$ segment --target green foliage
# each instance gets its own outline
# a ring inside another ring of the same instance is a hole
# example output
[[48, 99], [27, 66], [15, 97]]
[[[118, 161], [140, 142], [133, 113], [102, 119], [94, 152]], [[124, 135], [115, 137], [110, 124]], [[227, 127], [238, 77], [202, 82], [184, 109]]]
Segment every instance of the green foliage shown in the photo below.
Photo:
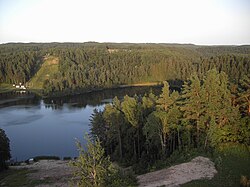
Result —
[[240, 106], [240, 108], [243, 112], [245, 114], [249, 116], [250, 114], [250, 75], [245, 75], [240, 81], [239, 91], [238, 96], [239, 96], [238, 98], [238, 102]]
[[104, 153], [104, 149], [101, 147], [101, 143], [99, 139], [98, 138], [92, 141], [91, 141], [89, 137], [85, 137], [87, 141], [86, 150], [83, 149], [80, 143], [81, 142], [77, 142], [77, 146], [79, 151], [79, 156], [76, 161], [72, 161], [70, 164], [76, 168], [74, 175], [74, 176], [79, 178], [79, 181], [77, 182], [77, 186], [87, 186], [92, 187], [105, 186], [107, 178], [108, 178], [112, 171], [112, 168], [111, 163], [108, 157], [105, 157]]
[[[91, 133], [99, 137], [103, 137], [102, 143], [107, 154], [111, 156], [112, 160], [118, 161], [126, 165], [134, 164], [134, 169], [138, 172], [148, 171], [151, 165], [158, 160], [165, 162], [169, 157], [169, 162], [173, 162], [173, 157], [176, 161], [178, 156], [183, 160], [188, 159], [190, 155], [187, 150], [198, 150], [198, 152], [211, 152], [220, 149], [221, 145], [230, 144], [240, 144], [249, 145], [249, 117], [240, 112], [239, 108], [233, 102], [234, 97], [229, 90], [229, 82], [225, 73], [212, 69], [201, 78], [195, 74], [190, 77], [185, 83], [183, 89], [180, 93], [169, 90], [169, 84], [165, 82], [161, 93], [159, 97], [152, 94], [141, 96], [136, 95], [133, 97], [126, 96], [122, 99], [115, 98], [112, 104], [107, 104], [103, 112], [94, 113]], [[97, 126], [101, 129], [99, 132]]]
[[0, 93], [10, 92], [10, 91], [14, 90], [14, 88], [11, 84], [1, 83], [0, 86]]
[[92, 141], [90, 139], [88, 136], [86, 136], [87, 144], [85, 149], [81, 146], [79, 142], [77, 142], [77, 146], [79, 151], [79, 156], [76, 161], [72, 161], [70, 164], [76, 169], [74, 175], [77, 179], [77, 186], [92, 187], [107, 186], [114, 187], [119, 186], [123, 187], [128, 186], [136, 186], [137, 182], [135, 177], [133, 173], [128, 173], [124, 172], [117, 166], [113, 165], [110, 161], [109, 157], [105, 156], [104, 150], [101, 146], [101, 141], [97, 138]]
[[6, 167], [5, 161], [9, 160], [11, 158], [10, 151], [9, 140], [7, 136], [6, 135], [4, 130], [0, 129], [0, 171], [7, 168]]
[[174, 101], [170, 98], [170, 93], [169, 86], [168, 82], [164, 81], [163, 83], [164, 85], [162, 89], [162, 94], [160, 95], [158, 100], [157, 101], [158, 106], [157, 104], [157, 106], [161, 109], [167, 111], [169, 107], [173, 104]]
[[138, 128], [141, 117], [141, 107], [138, 102], [136, 96], [133, 98], [126, 95], [124, 98], [124, 101], [122, 103], [122, 110], [127, 120], [133, 127]]
[[54, 79], [55, 74], [59, 73], [58, 72], [58, 67], [59, 67], [58, 63], [58, 58], [52, 56], [47, 58], [46, 58], [40, 68], [32, 78], [28, 81], [29, 88], [34, 89], [44, 89], [49, 92], [50, 87], [47, 87], [48, 85], [49, 80]]
[[219, 150], [215, 152], [212, 158], [214, 161], [219, 174], [216, 174], [214, 178], [210, 180], [203, 180], [193, 181], [186, 184], [180, 185], [183, 187], [197, 187], [195, 186], [214, 187], [220, 186], [223, 187], [240, 187], [240, 180], [242, 176], [246, 176], [248, 179], [250, 176], [250, 167], [249, 169], [250, 162], [250, 158], [249, 147], [248, 149], [245, 145], [239, 144], [235, 144], [229, 143], [231, 144], [223, 144], [221, 145]]
[[[196, 72], [198, 77], [203, 77], [207, 71], [215, 68], [221, 72], [223, 71], [228, 74], [231, 82], [238, 83], [245, 75], [249, 74], [250, 69], [249, 46], [223, 46], [219, 47], [211, 46], [210, 47], [198, 46], [162, 44], [124, 44], [102, 43], [59, 43], [41, 44], [38, 43], [34, 44], [0, 44], [0, 83], [24, 83], [30, 81], [35, 88], [43, 88], [47, 94], [55, 95], [61, 92], [68, 94], [105, 88], [115, 87], [119, 85], [148, 82], [156, 82], [170, 80], [175, 84], [186, 80], [192, 73]], [[43, 62], [47, 57], [52, 56], [59, 59], [59, 65], [56, 64], [44, 67]], [[49, 79], [46, 75], [49, 74]]]
[[112, 187], [133, 187], [138, 186], [136, 177], [135, 176], [133, 171], [124, 169], [119, 167], [120, 166], [114, 166], [113, 164], [113, 171], [112, 175], [109, 176], [107, 180], [107, 186]]

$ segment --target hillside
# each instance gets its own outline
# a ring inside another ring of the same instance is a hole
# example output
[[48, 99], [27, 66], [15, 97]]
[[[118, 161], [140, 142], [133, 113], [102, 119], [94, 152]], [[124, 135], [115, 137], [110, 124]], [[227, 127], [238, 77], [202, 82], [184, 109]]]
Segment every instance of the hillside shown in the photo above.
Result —
[[[190, 77], [191, 74], [195, 73], [202, 78], [207, 71], [215, 68], [219, 71], [225, 72], [229, 77], [230, 82], [237, 84], [244, 76], [249, 74], [250, 70], [250, 46], [205, 46], [174, 44], [164, 44], [122, 43], [100, 43], [88, 42], [86, 43], [44, 43], [16, 44], [4, 44], [0, 45], [0, 83], [15, 84], [21, 82], [26, 83], [27, 81], [32, 89], [43, 89], [44, 93], [50, 95], [63, 93], [66, 94], [71, 94], [99, 89], [116, 87], [122, 85], [131, 85], [145, 83], [160, 82], [166, 80], [170, 81], [179, 86]], [[46, 55], [50, 58], [44, 59]], [[60, 60], [60, 67], [58, 64]]]
[[41, 66], [39, 70], [37, 72], [28, 83], [29, 87], [32, 89], [43, 89], [43, 85], [45, 80], [49, 80], [50, 79], [58, 72], [59, 60], [57, 57], [51, 56], [50, 57], [44, 58], [44, 62]]

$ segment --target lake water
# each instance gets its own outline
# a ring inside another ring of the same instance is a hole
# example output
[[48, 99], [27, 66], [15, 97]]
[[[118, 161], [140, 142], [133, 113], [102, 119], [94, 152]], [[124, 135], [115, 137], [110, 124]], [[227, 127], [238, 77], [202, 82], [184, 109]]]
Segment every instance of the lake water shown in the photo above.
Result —
[[152, 89], [154, 93], [158, 94], [160, 92], [160, 88], [140, 87], [135, 87], [133, 88], [123, 88], [107, 90], [84, 94], [72, 96], [53, 98], [42, 99], [33, 93], [20, 93], [14, 92], [10, 93], [0, 94], [0, 126], [6, 133], [10, 140], [10, 144], [12, 159], [19, 161], [41, 155], [47, 155], [63, 157], [76, 157], [78, 154], [77, 149], [75, 145], [76, 139], [80, 140], [83, 144], [83, 135], [89, 132], [90, 124], [90, 119], [94, 109], [102, 110], [107, 103], [110, 103], [115, 96], [122, 98], [125, 94], [132, 96], [135, 94], [140, 95], [147, 93]]

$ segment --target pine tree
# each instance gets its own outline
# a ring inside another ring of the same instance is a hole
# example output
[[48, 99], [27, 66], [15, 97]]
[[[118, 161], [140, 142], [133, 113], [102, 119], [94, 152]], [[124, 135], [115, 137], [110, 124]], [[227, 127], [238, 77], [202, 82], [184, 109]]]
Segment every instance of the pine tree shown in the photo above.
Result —
[[204, 102], [204, 98], [200, 80], [196, 74], [193, 74], [188, 81], [184, 84], [182, 93], [181, 97], [182, 99], [180, 103], [181, 103], [181, 105], [180, 109], [184, 112], [183, 117], [184, 115], [184, 120], [190, 121], [193, 126], [196, 130], [196, 144], [198, 145], [200, 141], [200, 130], [204, 128], [204, 127], [201, 121], [201, 116], [202, 116], [205, 109]]
[[173, 104], [173, 100], [170, 98], [170, 94], [169, 85], [167, 81], [164, 81], [163, 83], [164, 85], [162, 89], [162, 92], [157, 101], [157, 107], [158, 107], [163, 110], [166, 111], [167, 111], [172, 104]]
[[239, 94], [238, 101], [240, 105], [241, 109], [243, 109], [244, 113], [245, 113], [250, 116], [250, 75], [248, 76], [245, 75], [240, 81]]
[[[219, 73], [216, 69], [209, 70], [204, 80], [203, 86], [205, 97], [205, 107], [206, 109], [201, 121], [205, 124], [207, 135], [205, 141], [205, 147], [207, 144], [208, 137], [213, 145], [217, 145], [220, 143], [231, 141], [236, 141], [236, 134], [233, 132], [239, 121], [239, 112], [237, 107], [233, 106], [232, 100], [232, 96], [228, 87], [228, 82], [227, 75], [223, 72]], [[212, 131], [213, 133], [209, 132]]]
[[113, 100], [113, 104], [110, 104], [106, 105], [103, 116], [105, 120], [109, 126], [110, 131], [113, 133], [109, 132], [110, 136], [114, 136], [116, 135], [117, 137], [119, 149], [119, 155], [121, 160], [123, 156], [123, 155], [121, 131], [121, 127], [124, 123], [123, 116], [121, 109], [121, 104], [118, 98], [116, 96]]
[[[142, 119], [142, 108], [141, 103], [138, 102], [138, 97], [135, 95], [134, 97], [130, 97], [126, 95], [121, 105], [122, 106], [122, 110], [124, 114], [126, 119], [135, 129], [137, 136], [137, 153], [136, 152], [136, 142], [134, 138], [134, 156], [139, 158], [140, 156], [140, 131]], [[137, 154], [138, 153], [138, 156]]]

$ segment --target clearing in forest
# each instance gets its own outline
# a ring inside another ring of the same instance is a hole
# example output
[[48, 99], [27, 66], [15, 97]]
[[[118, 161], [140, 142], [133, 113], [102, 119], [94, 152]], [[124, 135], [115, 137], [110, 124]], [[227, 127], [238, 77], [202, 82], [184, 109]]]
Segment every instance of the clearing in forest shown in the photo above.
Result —
[[45, 59], [44, 58], [44, 63], [42, 64], [40, 68], [37, 72], [28, 83], [30, 88], [33, 89], [43, 89], [43, 87], [44, 81], [49, 79], [53, 77], [53, 75], [57, 73], [58, 72], [59, 62], [59, 58], [57, 57], [51, 56]]

